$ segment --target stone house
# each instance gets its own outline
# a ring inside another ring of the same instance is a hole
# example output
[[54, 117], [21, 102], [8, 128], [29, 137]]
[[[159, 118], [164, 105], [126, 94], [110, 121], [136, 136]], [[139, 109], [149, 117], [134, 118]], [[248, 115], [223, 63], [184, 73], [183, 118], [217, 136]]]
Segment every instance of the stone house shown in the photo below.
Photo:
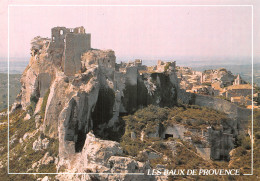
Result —
[[252, 86], [249, 84], [242, 84], [240, 85], [236, 85], [228, 86], [227, 89], [226, 94], [226, 98], [230, 99], [232, 97], [238, 97], [242, 96], [246, 97], [247, 96], [252, 95]]

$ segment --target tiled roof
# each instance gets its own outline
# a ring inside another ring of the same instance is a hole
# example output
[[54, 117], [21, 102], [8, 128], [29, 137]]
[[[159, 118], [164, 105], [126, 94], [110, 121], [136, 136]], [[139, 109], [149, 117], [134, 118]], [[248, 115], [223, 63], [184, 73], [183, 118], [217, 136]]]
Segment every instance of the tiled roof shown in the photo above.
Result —
[[241, 89], [252, 89], [252, 86], [249, 84], [242, 84], [238, 85], [233, 85], [228, 87], [228, 90]]
[[241, 97], [231, 97], [231, 102], [240, 102], [241, 101]]

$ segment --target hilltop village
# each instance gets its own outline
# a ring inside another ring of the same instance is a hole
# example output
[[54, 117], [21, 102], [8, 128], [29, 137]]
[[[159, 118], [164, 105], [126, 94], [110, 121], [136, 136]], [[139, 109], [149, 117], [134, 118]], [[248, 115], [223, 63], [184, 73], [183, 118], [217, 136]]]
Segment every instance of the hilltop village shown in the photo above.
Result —
[[[260, 95], [259, 91], [256, 91], [254, 86], [248, 82], [244, 81], [240, 74], [234, 75], [229, 71], [224, 68], [220, 68], [215, 70], [206, 70], [202, 72], [198, 71], [194, 71], [191, 67], [186, 67], [176, 66], [176, 61], [170, 62], [165, 62], [158, 59], [157, 65], [153, 66], [146, 66], [142, 64], [142, 60], [136, 59], [136, 60], [127, 62], [129, 63], [122, 62], [119, 64], [116, 63], [116, 70], [121, 72], [125, 72], [127, 67], [137, 67], [140, 73], [155, 72], [165, 72], [169, 68], [175, 71], [177, 75], [180, 88], [187, 92], [204, 95], [212, 96], [230, 101], [230, 102], [245, 108], [251, 109], [253, 104], [253, 108], [259, 108], [260, 99]], [[252, 100], [252, 94], [253, 96], [253, 103]]]
[[[147, 73], [160, 72], [171, 71], [175, 71], [177, 75], [180, 88], [187, 92], [218, 97], [247, 108], [255, 107], [253, 108], [258, 108], [258, 102], [260, 102], [260, 94], [253, 89], [253, 103], [252, 100], [252, 85], [243, 80], [243, 78], [239, 75], [234, 75], [229, 71], [224, 68], [222, 68], [215, 70], [206, 70], [202, 72], [194, 71], [189, 67], [184, 67], [176, 66], [176, 61], [168, 62], [158, 60], [157, 65], [148, 67], [148, 66], [142, 64], [142, 60], [138, 59], [127, 62], [116, 63], [115, 57], [111, 60], [104, 60], [88, 62], [86, 59], [99, 52], [91, 49], [91, 35], [86, 33], [83, 27], [74, 28], [56, 27], [52, 29], [52, 35], [50, 39], [38, 37], [34, 38], [31, 43], [32, 44], [31, 55], [38, 59], [40, 54], [39, 50], [45, 47], [50, 55], [53, 51], [62, 53], [62, 61], [55, 61], [54, 63], [60, 66], [64, 72], [65, 75], [70, 76], [74, 75], [80, 71], [83, 63], [85, 67], [96, 65], [114, 68], [116, 72], [125, 73], [134, 67], [140, 74]], [[114, 56], [112, 51], [108, 50], [103, 56]], [[88, 50], [93, 50], [92, 53], [89, 53]], [[116, 74], [115, 77], [122, 75], [120, 74]]]
[[[259, 91], [256, 91], [254, 87], [250, 84], [243, 80], [240, 74], [234, 76], [231, 71], [229, 71], [224, 68], [213, 70], [206, 70], [202, 72], [198, 71], [194, 71], [189, 67], [177, 67], [176, 70], [178, 78], [180, 82], [180, 87], [188, 92], [204, 95], [214, 96], [220, 98], [227, 100], [237, 105], [251, 109], [253, 105], [257, 109], [260, 102], [260, 96]], [[252, 100], [252, 94], [253, 96], [253, 103]]]

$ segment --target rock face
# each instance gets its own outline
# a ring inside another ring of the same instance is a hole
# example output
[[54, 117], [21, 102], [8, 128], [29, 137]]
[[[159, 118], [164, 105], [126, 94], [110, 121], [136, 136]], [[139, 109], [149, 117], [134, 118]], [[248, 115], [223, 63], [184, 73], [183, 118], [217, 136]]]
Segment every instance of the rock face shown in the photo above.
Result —
[[235, 77], [231, 72], [226, 70], [227, 69], [221, 68], [220, 69], [214, 70], [207, 70], [203, 72], [202, 78], [203, 82], [209, 81], [220, 82], [221, 84], [221, 86], [227, 86], [232, 85], [233, 82]]
[[[119, 121], [119, 115], [124, 114], [132, 113], [138, 109], [151, 104], [162, 106], [174, 106], [177, 102], [177, 93], [178, 83], [174, 68], [175, 63], [170, 64], [160, 63], [162, 72], [156, 70], [151, 73], [147, 71], [140, 73], [140, 66], [135, 64], [127, 67], [122, 71], [116, 70], [116, 59], [114, 51], [110, 50], [104, 51], [90, 48], [90, 35], [86, 34], [84, 28], [76, 28], [72, 32], [64, 27], [57, 27], [52, 29], [52, 39], [38, 37], [34, 38], [31, 43], [31, 57], [30, 62], [23, 74], [21, 80], [22, 88], [13, 107], [13, 111], [20, 106], [25, 110], [31, 105], [36, 106], [35, 114], [37, 115], [42, 109], [43, 105], [45, 112], [43, 124], [41, 129], [49, 137], [59, 138], [59, 155], [61, 160], [73, 155], [82, 154], [90, 154], [87, 148], [92, 146], [89, 142], [86, 142], [86, 134], [93, 129], [94, 134], [102, 138], [106, 138], [110, 134], [109, 129], [116, 130], [118, 129], [116, 125]], [[110, 156], [119, 154], [123, 151], [115, 148], [119, 146], [111, 142], [109, 146], [113, 148], [114, 152], [99, 158], [102, 161]], [[34, 144], [34, 150], [44, 149], [46, 146], [44, 140], [37, 140]], [[89, 162], [98, 162], [98, 160], [85, 160], [85, 165]], [[75, 42], [82, 42], [74, 46]], [[101, 152], [102, 154], [108, 152], [107, 150]], [[36, 122], [39, 122], [38, 115]], [[143, 71], [146, 66], [142, 66]], [[97, 141], [94, 146], [97, 147]], [[79, 46], [84, 48], [75, 47]]]
[[[82, 56], [82, 73], [69, 78], [63, 77], [57, 78], [50, 89], [50, 93], [47, 104], [44, 123], [49, 135], [59, 135], [54, 131], [59, 130], [60, 146], [63, 150], [68, 148], [67, 143], [76, 149], [69, 148], [68, 153], [80, 152], [84, 144], [86, 133], [93, 129], [95, 135], [106, 138], [110, 132], [105, 131], [109, 128], [116, 129], [115, 125], [118, 121], [119, 114], [132, 113], [142, 107], [152, 104], [163, 106], [172, 106], [176, 104], [177, 92], [176, 85], [171, 82], [171, 77], [175, 76], [174, 71], [167, 73], [148, 73], [140, 74], [136, 67], [130, 67], [126, 69], [126, 73], [116, 72], [114, 68], [115, 58], [113, 51], [90, 50]], [[148, 86], [148, 79], [153, 86]], [[58, 120], [58, 124], [53, 122], [53, 120]], [[101, 64], [105, 60], [107, 64]], [[62, 146], [64, 142], [64, 147]]]
[[38, 140], [35, 140], [34, 144], [33, 142], [33, 148], [32, 149], [36, 151], [38, 150], [47, 149], [47, 148], [49, 144], [49, 140], [47, 138], [41, 139], [41, 137], [38, 137]]
[[[59, 163], [59, 167], [64, 166], [68, 171], [73, 170], [73, 172], [82, 173], [117, 173], [144, 173], [149, 168], [150, 168], [148, 163], [144, 163], [136, 161], [131, 158], [122, 156], [123, 151], [118, 142], [113, 141], [103, 140], [96, 138], [94, 134], [90, 132], [87, 134], [85, 143], [81, 153], [79, 154], [74, 154], [74, 156], [70, 155], [69, 157], [62, 157]], [[153, 180], [155, 179], [153, 177], [149, 177], [142, 175], [109, 175], [98, 175], [98, 174], [93, 177], [100, 180]], [[58, 180], [64, 181], [69, 179], [74, 180], [85, 180], [90, 178], [81, 177], [80, 175], [71, 175], [60, 175], [55, 178], [60, 179]]]
[[[71, 30], [64, 27], [57, 27], [52, 30], [52, 39], [37, 37], [32, 40], [31, 57], [29, 64], [23, 73], [21, 80], [22, 87], [15, 103], [12, 108], [12, 111], [20, 107], [25, 110], [31, 105], [37, 105], [34, 114], [37, 114], [44, 108], [45, 112], [43, 124], [40, 129], [49, 137], [59, 139], [59, 160], [58, 167], [73, 172], [117, 172], [122, 171], [126, 173], [142, 173], [149, 167], [148, 163], [137, 162], [131, 158], [122, 156], [122, 150], [117, 142], [98, 139], [95, 135], [101, 138], [106, 139], [112, 133], [108, 130], [118, 130], [119, 116], [132, 113], [139, 109], [152, 104], [163, 107], [170, 107], [177, 104], [177, 99], [181, 97], [184, 103], [195, 103], [199, 105], [207, 104], [201, 97], [190, 94], [186, 94], [180, 91], [177, 77], [175, 71], [175, 62], [167, 63], [160, 61], [157, 66], [150, 71], [145, 71], [145, 66], [141, 66], [138, 60], [135, 64], [122, 67], [116, 63], [116, 57], [114, 51], [110, 50], [104, 50], [91, 49], [90, 44], [90, 35], [85, 33], [85, 29], [81, 27]], [[143, 176], [138, 176], [134, 177], [127, 175], [122, 176], [110, 175], [97, 177], [101, 180], [114, 180], [118, 179], [133, 180], [144, 180]], [[33, 143], [33, 149], [36, 150], [46, 149], [48, 145], [48, 140], [41, 140], [40, 138]], [[227, 154], [217, 150], [221, 145], [217, 144], [216, 151], [211, 154], [212, 158], [219, 159]], [[224, 134], [212, 132], [212, 140], [215, 139], [214, 135], [219, 135], [226, 144], [230, 144], [230, 138], [225, 136]], [[59, 175], [57, 179], [64, 180], [73, 178], [82, 179], [77, 175]], [[178, 132], [175, 137], [181, 137], [185, 132], [180, 128], [172, 129]], [[38, 115], [36, 121], [39, 127], [41, 117]], [[159, 132], [149, 137], [159, 137]], [[46, 160], [53, 161], [53, 158], [49, 158], [47, 154]], [[147, 156], [154, 157], [160, 156], [155, 154], [149, 155]], [[234, 126], [239, 125], [235, 121]], [[223, 108], [218, 105], [217, 109]], [[151, 176], [150, 180], [155, 179]]]
[[[210, 158], [214, 160], [229, 160], [230, 156], [229, 153], [234, 147], [234, 140], [239, 134], [239, 133], [244, 131], [243, 129], [245, 128], [251, 114], [251, 110], [249, 109], [242, 108], [228, 101], [218, 98], [209, 96], [190, 93], [184, 91], [179, 89], [178, 92], [178, 99], [188, 104], [193, 104], [210, 108], [219, 111], [226, 113], [230, 119], [228, 123], [223, 123], [223, 127], [220, 131], [209, 129], [209, 138], [210, 150], [210, 154], [208, 154], [209, 150], [208, 148], [202, 152], [205, 152], [205, 155], [210, 155]], [[197, 152], [201, 152], [201, 147], [200, 150]]]
[[120, 147], [118, 142], [112, 141], [101, 140], [95, 137], [95, 135], [91, 133], [88, 133], [84, 147], [82, 151], [82, 158], [84, 162], [84, 166], [86, 167], [90, 164], [97, 164], [105, 162], [107, 162], [110, 157], [116, 155], [122, 155], [123, 153], [122, 149]]
[[209, 137], [211, 145], [211, 147], [210, 158], [214, 160], [229, 160], [230, 158], [229, 152], [234, 148], [233, 137], [233, 135], [231, 134], [226, 133], [222, 131], [219, 131], [210, 129], [209, 132], [210, 137]]

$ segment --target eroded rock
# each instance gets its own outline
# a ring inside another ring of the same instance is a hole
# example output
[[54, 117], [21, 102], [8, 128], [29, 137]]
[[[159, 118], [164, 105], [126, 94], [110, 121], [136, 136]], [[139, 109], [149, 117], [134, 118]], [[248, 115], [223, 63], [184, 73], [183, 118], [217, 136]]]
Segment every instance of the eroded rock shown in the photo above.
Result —
[[47, 138], [41, 139], [40, 135], [37, 140], [34, 141], [32, 149], [35, 151], [46, 149], [47, 149], [47, 148], [49, 144], [49, 140]]

